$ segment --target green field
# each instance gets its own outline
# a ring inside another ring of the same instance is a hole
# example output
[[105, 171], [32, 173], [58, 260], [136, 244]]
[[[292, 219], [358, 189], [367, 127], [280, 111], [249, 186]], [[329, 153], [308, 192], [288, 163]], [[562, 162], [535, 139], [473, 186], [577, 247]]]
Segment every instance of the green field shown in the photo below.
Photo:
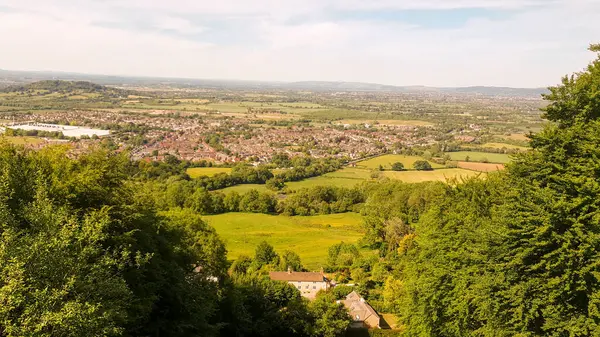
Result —
[[431, 181], [441, 181], [445, 182], [449, 179], [457, 178], [455, 179], [467, 178], [478, 175], [480, 173], [474, 171], [456, 168], [451, 169], [441, 169], [430, 171], [402, 171], [398, 172], [392, 171], [387, 171], [383, 172], [383, 176], [393, 179], [409, 183], [415, 183]]
[[483, 148], [495, 148], [499, 149], [503, 148], [510, 149], [516, 149], [524, 151], [528, 149], [527, 147], [503, 143], [486, 143], [481, 146]]
[[16, 145], [34, 145], [44, 143], [44, 139], [36, 137], [20, 136], [1, 136], [0, 139]]
[[350, 188], [370, 178], [370, 171], [356, 168], [344, 168], [337, 171], [325, 174], [326, 175], [306, 179], [301, 181], [285, 183], [289, 190], [297, 190], [303, 188], [307, 188], [315, 186], [326, 186], [345, 187]]
[[214, 228], [227, 245], [229, 259], [234, 259], [242, 254], [253, 256], [255, 247], [264, 240], [270, 244], [280, 253], [287, 249], [299, 254], [305, 267], [311, 270], [318, 270], [327, 260], [328, 247], [341, 241], [355, 243], [362, 237], [361, 226], [362, 218], [359, 214], [353, 213], [300, 217], [300, 216], [293, 217], [245, 213], [229, 213], [203, 217]]
[[200, 167], [198, 168], [188, 168], [186, 171], [188, 175], [192, 178], [196, 178], [202, 176], [213, 176], [219, 173], [231, 173], [231, 168], [208, 167]]
[[[355, 165], [359, 168], [372, 169], [377, 169], [381, 165], [387, 170], [391, 169], [391, 165], [396, 162], [400, 162], [404, 165], [405, 169], [412, 169], [415, 161], [421, 160], [425, 160], [424, 158], [416, 156], [394, 155], [384, 155], [377, 157], [359, 162]], [[433, 169], [434, 168], [442, 168], [445, 166], [438, 164], [429, 161]]]
[[470, 161], [475, 162], [479, 162], [486, 158], [489, 163], [498, 163], [505, 164], [510, 162], [510, 156], [506, 154], [492, 153], [488, 153], [469, 151], [462, 151], [458, 152], [449, 152], [445, 154], [450, 155], [451, 159], [457, 161], [466, 161], [466, 157], [468, 156]]
[[240, 184], [242, 185], [237, 185], [223, 189], [219, 190], [220, 191], [224, 193], [235, 192], [240, 193], [238, 194], [243, 194], [253, 189], [257, 190], [260, 192], [265, 192], [269, 191], [264, 184]]

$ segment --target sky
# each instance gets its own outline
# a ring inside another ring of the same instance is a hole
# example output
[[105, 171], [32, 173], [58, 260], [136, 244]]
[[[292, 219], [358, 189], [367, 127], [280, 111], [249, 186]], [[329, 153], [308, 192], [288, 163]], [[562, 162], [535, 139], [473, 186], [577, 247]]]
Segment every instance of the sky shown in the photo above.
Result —
[[524, 87], [544, 87], [557, 84], [562, 76], [583, 69], [595, 56], [586, 49], [590, 43], [600, 43], [600, 0], [209, 0], [0, 0], [0, 69], [62, 71], [112, 75], [282, 81], [352, 81], [399, 85], [419, 85], [453, 87], [478, 85]]

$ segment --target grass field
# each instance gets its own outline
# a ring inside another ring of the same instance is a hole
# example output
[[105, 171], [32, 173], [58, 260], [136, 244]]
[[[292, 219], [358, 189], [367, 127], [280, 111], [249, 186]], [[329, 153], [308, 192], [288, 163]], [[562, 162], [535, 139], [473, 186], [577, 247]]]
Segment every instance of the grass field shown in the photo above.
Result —
[[0, 139], [16, 145], [34, 145], [44, 143], [44, 139], [36, 137], [31, 137], [23, 136], [25, 137], [17, 136], [1, 136]]
[[489, 172], [502, 170], [505, 168], [503, 164], [484, 163], [468, 162], [459, 162], [458, 165], [459, 168], [476, 171], [483, 172]]
[[219, 173], [231, 173], [231, 168], [208, 167], [201, 167], [199, 168], [188, 168], [186, 171], [188, 175], [192, 178], [196, 178], [202, 176], [213, 176]]
[[303, 188], [307, 188], [315, 186], [327, 186], [346, 187], [350, 188], [366, 180], [370, 179], [370, 171], [362, 169], [352, 168], [343, 168], [343, 169], [320, 176], [306, 179], [301, 181], [285, 183], [289, 190], [297, 190]]
[[376, 122], [380, 125], [384, 125], [407, 126], [433, 126], [434, 124], [430, 122], [418, 120], [388, 120], [390, 119], [382, 120], [366, 120], [368, 119], [360, 120], [355, 120], [344, 119], [335, 123], [338, 124], [372, 124]]
[[[424, 158], [416, 156], [394, 155], [385, 155], [362, 161], [357, 163], [356, 166], [360, 168], [371, 169], [377, 169], [381, 165], [386, 169], [391, 169], [391, 165], [396, 162], [400, 162], [404, 165], [405, 169], [412, 169], [415, 161], [421, 160], [425, 160]], [[430, 161], [432, 168], [442, 168], [445, 166], [434, 163]]]
[[298, 253], [306, 267], [311, 270], [317, 270], [326, 263], [328, 247], [341, 241], [355, 243], [363, 236], [360, 227], [363, 218], [358, 214], [351, 213], [302, 217], [292, 217], [244, 213], [228, 213], [224, 214], [204, 217], [207, 222], [215, 228], [217, 232], [226, 243], [229, 253], [227, 258], [234, 259], [243, 254], [253, 257], [255, 248], [263, 239], [273, 246], [277, 252], [281, 253], [285, 250], [290, 250]]
[[504, 135], [499, 136], [506, 139], [522, 141], [527, 141], [531, 140], [524, 134], [520, 134], [516, 133], [515, 134], [505, 135]]
[[265, 192], [269, 191], [266, 187], [266, 185], [256, 184], [240, 184], [242, 185], [238, 185], [219, 190], [220, 191], [224, 193], [228, 193], [234, 191], [240, 194], [244, 194], [253, 189], [257, 190], [260, 192]]
[[499, 149], [503, 148], [510, 149], [516, 149], [524, 151], [528, 149], [527, 147], [514, 145], [510, 144], [502, 143], [486, 143], [481, 146], [481, 147], [486, 148], [495, 148]]
[[383, 176], [393, 179], [409, 183], [414, 183], [430, 181], [446, 181], [455, 178], [460, 180], [460, 178], [467, 178], [478, 175], [480, 173], [462, 169], [438, 169], [440, 170], [426, 171], [402, 171], [398, 172], [392, 171], [387, 171], [383, 172]]
[[491, 163], [499, 163], [504, 164], [510, 162], [510, 158], [508, 154], [488, 153], [469, 151], [461, 151], [459, 152], [449, 152], [445, 154], [450, 155], [451, 159], [457, 161], [466, 161], [466, 157], [469, 157], [469, 161], [475, 162], [479, 162], [485, 159]]

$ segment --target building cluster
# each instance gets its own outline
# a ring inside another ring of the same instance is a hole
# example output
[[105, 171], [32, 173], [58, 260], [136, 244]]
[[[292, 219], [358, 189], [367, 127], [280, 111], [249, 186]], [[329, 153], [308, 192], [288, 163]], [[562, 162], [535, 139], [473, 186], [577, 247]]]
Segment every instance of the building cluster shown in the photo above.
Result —
[[[315, 298], [320, 291], [327, 291], [333, 286], [330, 281], [323, 272], [297, 272], [289, 270], [286, 272], [269, 272], [270, 280], [285, 282], [297, 288], [301, 295], [311, 300]], [[356, 292], [352, 291], [344, 300], [336, 301], [340, 305], [344, 305], [353, 321], [351, 325], [352, 328], [381, 328], [381, 319], [377, 312], [367, 303], [367, 301]]]
[[236, 162], [251, 159], [256, 162], [267, 162], [276, 153], [286, 153], [291, 156], [309, 154], [314, 157], [334, 157], [356, 159], [379, 153], [385, 148], [392, 149], [398, 146], [426, 145], [434, 143], [433, 136], [426, 132], [419, 132], [421, 127], [396, 125], [372, 125], [368, 128], [364, 127], [345, 127], [334, 124], [316, 124], [296, 123], [292, 120], [287, 120], [289, 125], [279, 126], [253, 119], [252, 115], [238, 116], [216, 113], [202, 113], [158, 111], [150, 110], [146, 111], [113, 109], [92, 111], [47, 111], [37, 114], [13, 116], [13, 123], [21, 128], [38, 128], [51, 131], [61, 131], [66, 137], [97, 136], [109, 136], [116, 147], [129, 150], [136, 159], [148, 158], [159, 159], [169, 154], [191, 161], [208, 160], [218, 162]]

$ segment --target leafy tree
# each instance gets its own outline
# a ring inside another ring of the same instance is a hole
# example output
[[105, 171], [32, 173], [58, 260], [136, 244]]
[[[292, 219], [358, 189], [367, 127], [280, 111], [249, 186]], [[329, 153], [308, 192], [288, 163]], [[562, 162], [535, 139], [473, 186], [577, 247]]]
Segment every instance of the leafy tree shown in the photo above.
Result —
[[255, 250], [255, 255], [253, 261], [257, 266], [259, 268], [263, 267], [262, 266], [271, 264], [275, 265], [279, 264], [279, 255], [275, 251], [273, 247], [265, 241], [261, 241], [257, 246]]
[[294, 252], [287, 250], [286, 250], [281, 254], [280, 263], [280, 270], [288, 270], [289, 267], [292, 271], [303, 271], [303, 267], [301, 263], [301, 260], [298, 254]]
[[338, 337], [343, 336], [347, 328], [352, 320], [343, 304], [337, 303], [335, 297], [331, 294], [320, 294], [310, 305], [311, 314], [316, 318], [313, 326], [312, 327], [312, 336], [329, 337]]
[[432, 170], [431, 164], [427, 161], [421, 160], [419, 160], [414, 162], [413, 166], [415, 170], [423, 171], [427, 171]]
[[391, 167], [393, 171], [403, 171], [404, 169], [404, 165], [400, 162], [394, 162]]

